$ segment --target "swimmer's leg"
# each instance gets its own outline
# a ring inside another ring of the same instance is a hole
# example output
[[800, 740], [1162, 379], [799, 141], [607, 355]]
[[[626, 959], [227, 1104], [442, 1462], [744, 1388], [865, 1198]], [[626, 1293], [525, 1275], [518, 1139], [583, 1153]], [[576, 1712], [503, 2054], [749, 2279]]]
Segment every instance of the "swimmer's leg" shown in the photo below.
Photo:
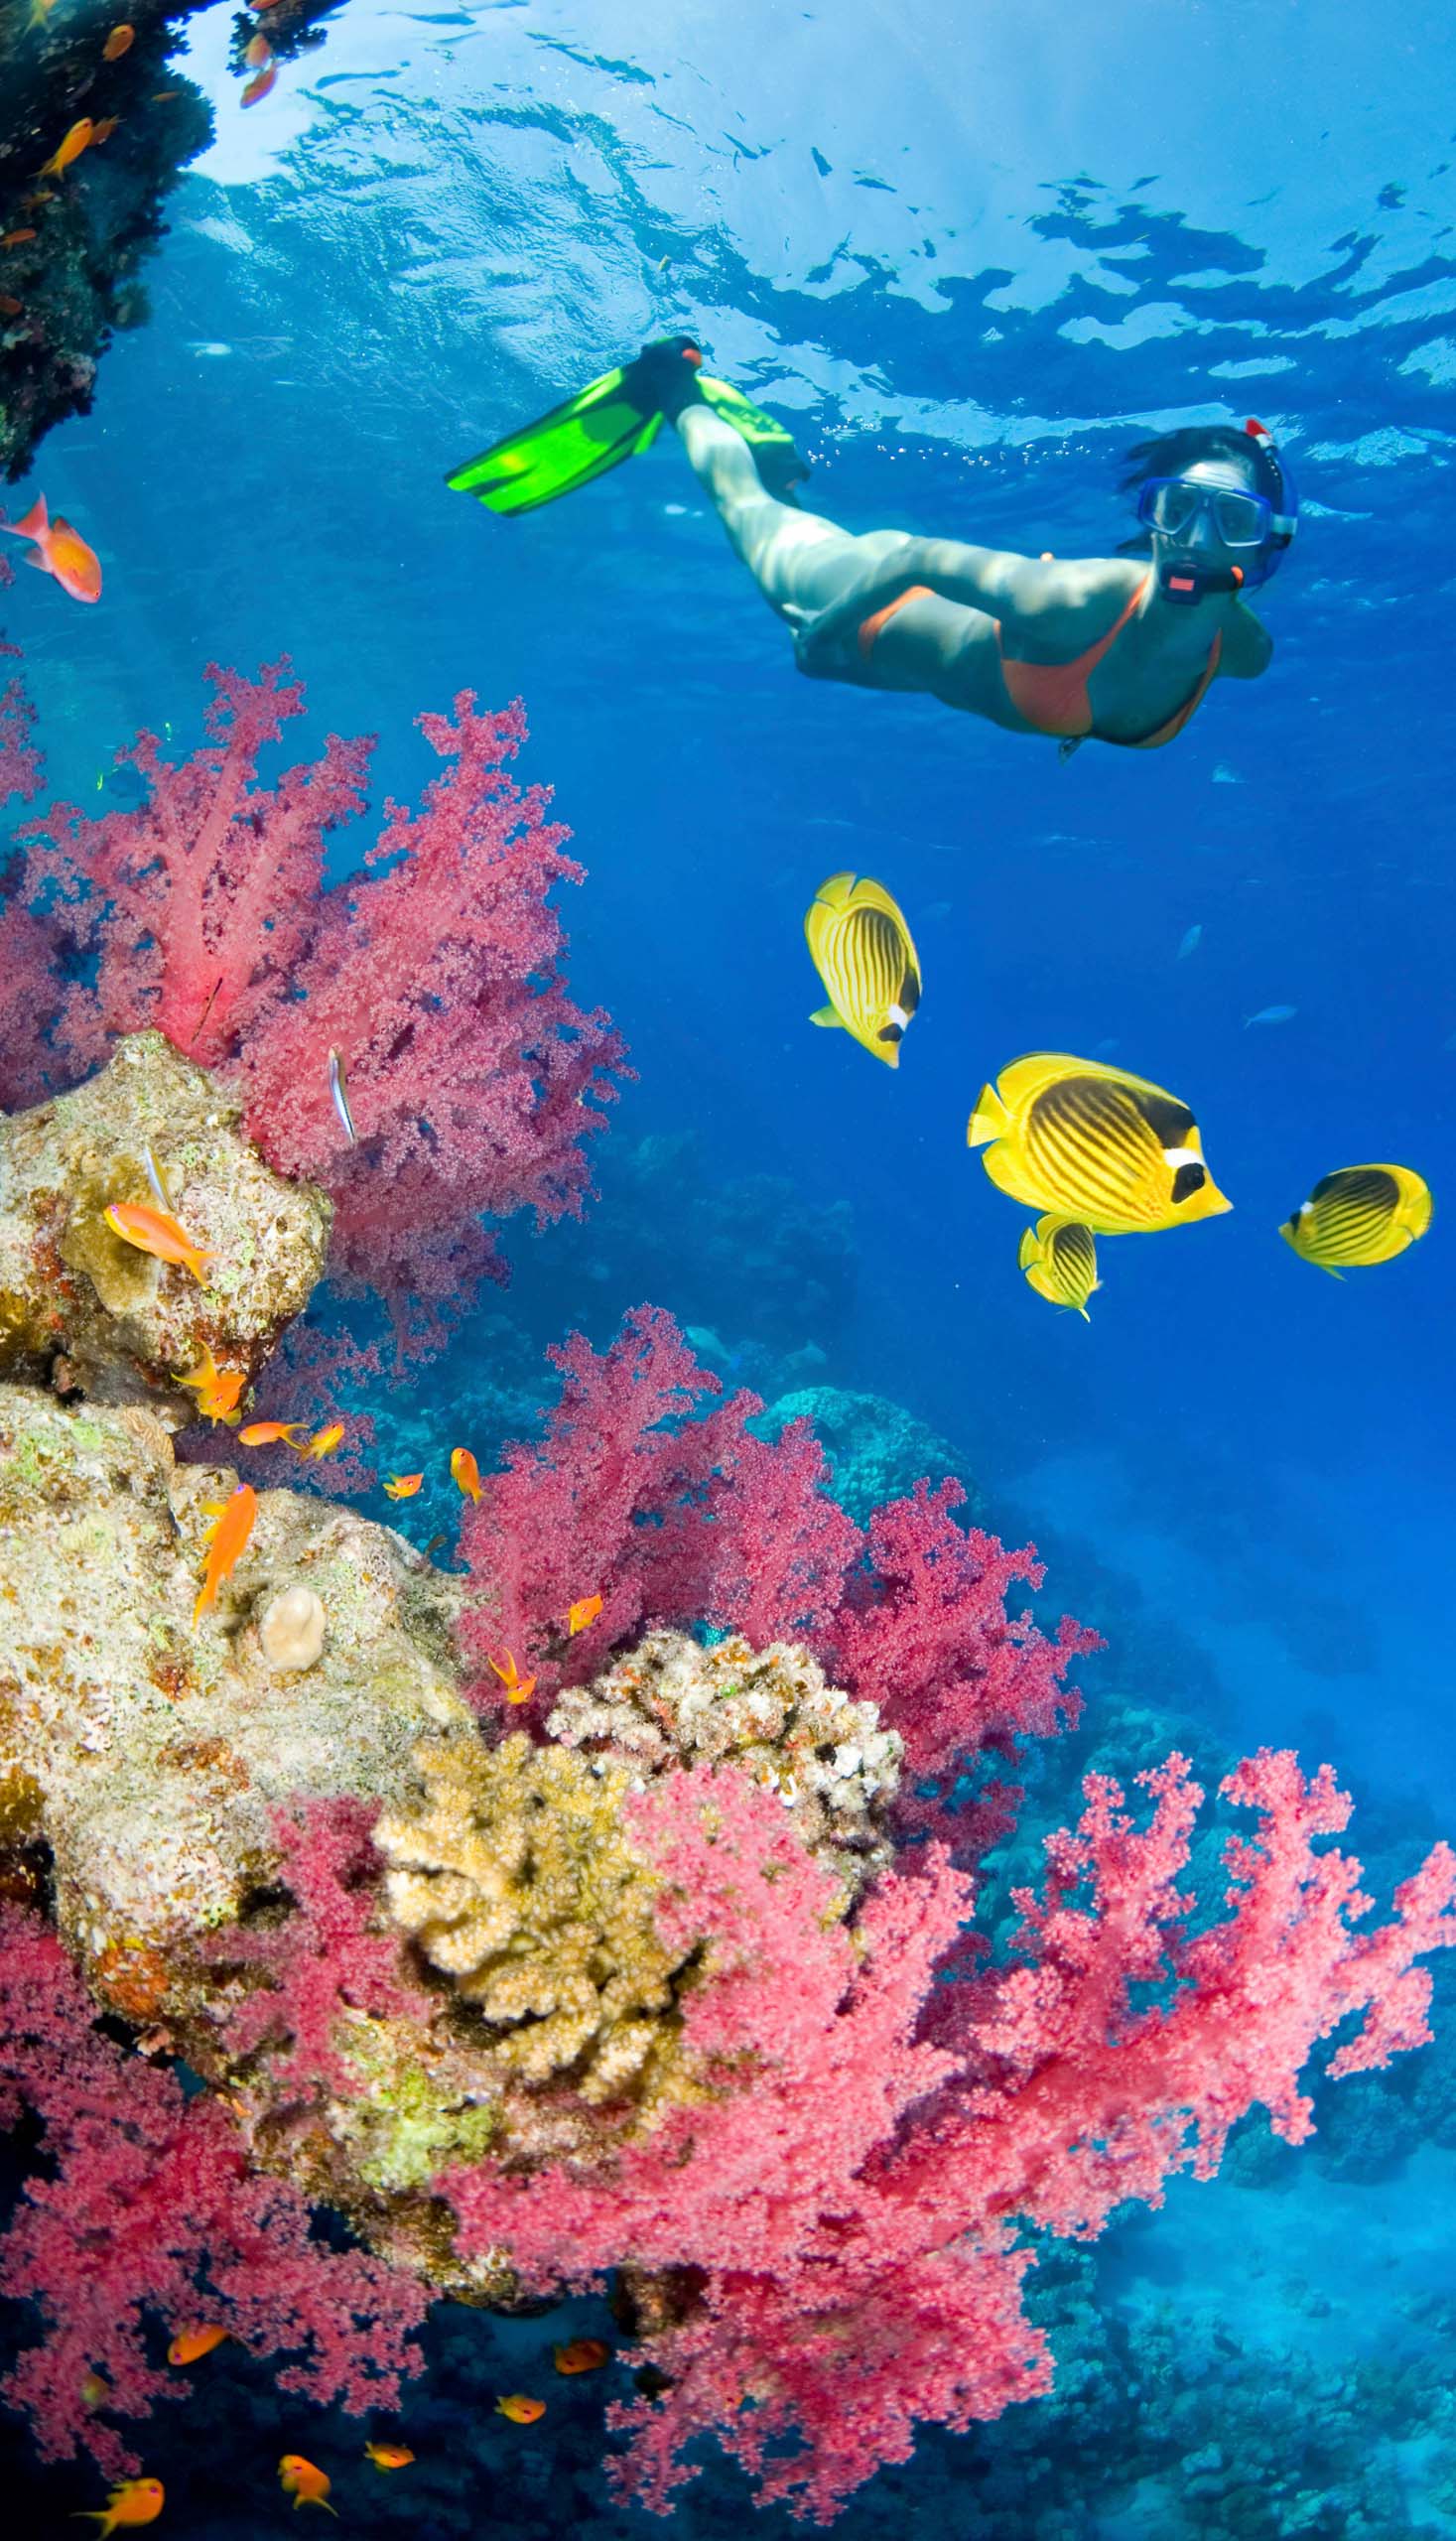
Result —
[[885, 531], [856, 537], [828, 519], [777, 499], [765, 490], [749, 448], [740, 435], [705, 403], [688, 402], [674, 420], [694, 470], [717, 510], [732, 547], [751, 573], [768, 604], [784, 617], [815, 613], [839, 600], [870, 567], [883, 561], [901, 542], [901, 533]]

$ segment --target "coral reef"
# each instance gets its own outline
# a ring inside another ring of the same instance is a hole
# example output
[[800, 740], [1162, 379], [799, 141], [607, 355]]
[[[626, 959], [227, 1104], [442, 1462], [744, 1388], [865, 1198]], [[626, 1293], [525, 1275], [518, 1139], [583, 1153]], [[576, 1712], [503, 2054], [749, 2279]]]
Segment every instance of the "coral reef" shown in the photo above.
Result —
[[[195, 84], [169, 69], [175, 25], [202, 0], [127, 0], [134, 41], [119, 59], [105, 59], [106, 22], [91, 12], [35, 7], [32, 0], [0, 0], [0, 234], [19, 237], [4, 259], [4, 307], [0, 311], [0, 470], [13, 479], [29, 468], [44, 435], [57, 423], [90, 409], [98, 366], [113, 330], [141, 326], [150, 314], [140, 275], [163, 230], [162, 205], [182, 171], [212, 137], [211, 112]], [[54, 184], [39, 174], [65, 135], [82, 118], [109, 128]]]
[[426, 1796], [419, 1809], [381, 1816], [373, 1833], [391, 1867], [384, 1884], [392, 1917], [489, 2026], [489, 2063], [536, 2084], [564, 2075], [589, 2105], [628, 2095], [650, 2108], [662, 2097], [675, 2032], [660, 2016], [673, 2008], [672, 1981], [688, 1955], [665, 1948], [654, 1922], [655, 1883], [624, 1835], [620, 1806], [630, 1781], [624, 1768], [596, 1771], [564, 1747], [536, 1747], [520, 1732], [490, 1750], [480, 1740], [427, 1741], [415, 1755]]
[[[68, 1392], [147, 1403], [176, 1427], [195, 1409], [176, 1384], [210, 1352], [217, 1363], [256, 1376], [323, 1276], [332, 1209], [322, 1191], [271, 1171], [239, 1129], [240, 1106], [209, 1074], [184, 1057], [157, 1031], [124, 1041], [108, 1065], [74, 1091], [0, 1120], [0, 1373], [39, 1377], [52, 1371]], [[158, 1207], [146, 1164], [149, 1150], [187, 1232], [212, 1256], [204, 1281], [128, 1244], [109, 1226], [104, 1212], [119, 1203]]]
[[730, 1634], [708, 1650], [680, 1632], [656, 1631], [585, 1687], [568, 1687], [545, 1723], [551, 1737], [591, 1758], [596, 1769], [622, 1767], [638, 1787], [675, 1764], [731, 1762], [775, 1794], [792, 1815], [797, 1834], [816, 1859], [845, 1883], [848, 1897], [889, 1864], [892, 1848], [886, 1827], [887, 1805], [897, 1790], [903, 1743], [897, 1732], [882, 1727], [874, 1702], [858, 1701], [828, 1683], [816, 1659], [805, 1649], [776, 1642], [757, 1652], [740, 1635]]

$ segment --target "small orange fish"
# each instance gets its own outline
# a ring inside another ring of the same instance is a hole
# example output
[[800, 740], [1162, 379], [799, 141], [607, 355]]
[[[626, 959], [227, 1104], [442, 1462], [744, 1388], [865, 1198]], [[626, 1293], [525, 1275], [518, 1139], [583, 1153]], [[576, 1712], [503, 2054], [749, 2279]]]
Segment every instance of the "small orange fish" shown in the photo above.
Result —
[[94, 122], [90, 140], [93, 145], [105, 144], [118, 127], [120, 117], [110, 116]]
[[229, 2333], [221, 2327], [213, 2325], [196, 2327], [181, 2333], [171, 2340], [168, 2351], [168, 2360], [175, 2367], [187, 2366], [212, 2351], [229, 2337]]
[[254, 1447], [260, 1447], [281, 1442], [287, 1443], [291, 1447], [298, 1448], [298, 1433], [303, 1424], [269, 1420], [250, 1422], [238, 1431], [239, 1443]]
[[206, 1532], [207, 1551], [202, 1584], [194, 1611], [194, 1627], [214, 1603], [218, 1588], [233, 1570], [251, 1535], [258, 1511], [257, 1494], [250, 1485], [240, 1484], [226, 1504], [204, 1504], [212, 1523]]
[[537, 2422], [546, 2412], [546, 2403], [532, 2396], [518, 2393], [496, 2398], [495, 2410], [517, 2424], [528, 2425]]
[[575, 2375], [597, 2369], [609, 2360], [611, 2350], [607, 2344], [595, 2339], [585, 2338], [563, 2344], [555, 2344], [553, 2353], [556, 2370], [562, 2375]]
[[295, 2510], [304, 2503], [317, 2503], [332, 2514], [337, 2511], [327, 2503], [331, 2481], [324, 2472], [304, 2458], [295, 2454], [281, 2456], [279, 2467], [281, 2483], [285, 2491], [294, 2495]]
[[102, 2541], [119, 2527], [136, 2528], [156, 2522], [165, 2504], [165, 2488], [157, 2478], [139, 2477], [112, 2484], [106, 2509], [77, 2510], [77, 2519], [96, 2519], [100, 2528], [96, 2541]]
[[213, 1361], [209, 1346], [204, 1344], [202, 1362], [190, 1373], [178, 1378], [178, 1384], [197, 1392], [199, 1411], [210, 1420], [236, 1426], [240, 1416], [237, 1406], [247, 1380], [246, 1370], [218, 1369]]
[[514, 1656], [508, 1652], [503, 1664], [491, 1658], [488, 1664], [505, 1688], [508, 1700], [515, 1705], [527, 1701], [535, 1687], [536, 1679], [534, 1675], [524, 1679], [519, 1676]]
[[34, 227], [23, 227], [10, 231], [0, 238], [0, 249], [10, 249], [34, 240], [38, 233]]
[[23, 314], [24, 303], [12, 295], [0, 293], [0, 315], [13, 318]]
[[603, 1599], [599, 1593], [577, 1601], [569, 1609], [567, 1621], [569, 1637], [575, 1637], [594, 1623], [602, 1611]]
[[175, 99], [181, 96], [183, 92], [179, 89], [173, 88], [152, 93], [151, 102], [163, 102]]
[[478, 1503], [481, 1493], [480, 1477], [474, 1456], [467, 1448], [458, 1447], [452, 1454], [450, 1462], [451, 1473], [463, 1495], [468, 1496], [473, 1503]]
[[383, 1485], [386, 1495], [396, 1501], [413, 1497], [421, 1488], [425, 1476], [421, 1473], [394, 1475], [387, 1478]]
[[365, 2456], [381, 2471], [392, 2471], [411, 2465], [416, 2458], [413, 2452], [403, 2444], [366, 2442], [364, 2449]]
[[243, 59], [244, 66], [250, 69], [264, 68], [273, 59], [272, 50], [266, 37], [260, 32], [252, 37], [244, 50]]
[[134, 40], [134, 30], [130, 24], [123, 23], [114, 27], [108, 36], [102, 52], [102, 59], [109, 63], [120, 59], [130, 48]]
[[271, 60], [245, 87], [242, 94], [241, 103], [244, 108], [250, 107], [261, 101], [269, 94], [276, 83], [278, 75], [278, 65]]
[[73, 123], [55, 152], [39, 172], [40, 176], [60, 175], [83, 153], [93, 139], [94, 127], [90, 117], [83, 117]]
[[53, 201], [57, 199], [52, 190], [37, 190], [21, 198], [22, 207], [28, 209]]
[[100, 599], [102, 585], [101, 570], [93, 551], [68, 522], [58, 515], [53, 525], [49, 518], [46, 501], [43, 494], [20, 523], [0, 522], [0, 532], [32, 540], [37, 551], [24, 560], [38, 570], [51, 574], [71, 599], [92, 603]]
[[319, 1429], [298, 1452], [306, 1460], [322, 1461], [335, 1451], [343, 1439], [345, 1425], [339, 1420]]
[[121, 1240], [165, 1263], [186, 1266], [202, 1285], [206, 1283], [200, 1265], [216, 1257], [197, 1244], [173, 1215], [142, 1204], [112, 1204], [103, 1212], [108, 1226]]

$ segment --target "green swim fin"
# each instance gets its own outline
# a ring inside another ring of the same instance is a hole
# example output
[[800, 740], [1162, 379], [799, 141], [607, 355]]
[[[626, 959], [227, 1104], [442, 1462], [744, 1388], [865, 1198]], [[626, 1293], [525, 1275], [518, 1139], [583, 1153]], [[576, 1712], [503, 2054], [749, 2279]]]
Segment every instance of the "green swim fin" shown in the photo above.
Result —
[[642, 404], [626, 365], [600, 376], [555, 409], [454, 469], [446, 480], [451, 489], [467, 492], [497, 514], [508, 517], [537, 508], [588, 483], [649, 447], [661, 428], [663, 409]]
[[[677, 410], [686, 397], [700, 395], [748, 443], [768, 490], [787, 500], [789, 485], [809, 472], [787, 433], [727, 383], [701, 374], [701, 355], [690, 338], [680, 335], [646, 347], [635, 360], [596, 379], [558, 407], [452, 470], [446, 481], [451, 489], [469, 493], [495, 513], [508, 517], [537, 508], [594, 480], [651, 446], [668, 412]], [[679, 361], [690, 365], [686, 379], [675, 368]]]

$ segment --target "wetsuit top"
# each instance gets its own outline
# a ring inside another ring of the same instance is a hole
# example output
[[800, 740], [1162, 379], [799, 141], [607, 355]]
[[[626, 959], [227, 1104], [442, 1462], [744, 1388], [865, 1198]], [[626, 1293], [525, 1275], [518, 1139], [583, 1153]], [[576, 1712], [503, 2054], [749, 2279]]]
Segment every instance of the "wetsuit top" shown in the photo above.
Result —
[[[1061, 739], [1078, 739], [1094, 735], [1093, 717], [1088, 691], [1088, 679], [1141, 603], [1153, 577], [1146, 576], [1107, 633], [1071, 661], [1058, 664], [1030, 664], [1000, 655], [1002, 675], [1011, 704], [1036, 731]], [[1114, 736], [1095, 736], [1121, 746], [1147, 748], [1163, 745], [1178, 736], [1197, 709], [1220, 666], [1222, 631], [1215, 631], [1204, 668], [1188, 699], [1150, 734], [1127, 742]], [[861, 622], [857, 635], [861, 658], [867, 661], [884, 626], [897, 611], [916, 599], [935, 596], [928, 586], [912, 586], [886, 606]], [[1001, 648], [1001, 627], [996, 620], [997, 645]]]

